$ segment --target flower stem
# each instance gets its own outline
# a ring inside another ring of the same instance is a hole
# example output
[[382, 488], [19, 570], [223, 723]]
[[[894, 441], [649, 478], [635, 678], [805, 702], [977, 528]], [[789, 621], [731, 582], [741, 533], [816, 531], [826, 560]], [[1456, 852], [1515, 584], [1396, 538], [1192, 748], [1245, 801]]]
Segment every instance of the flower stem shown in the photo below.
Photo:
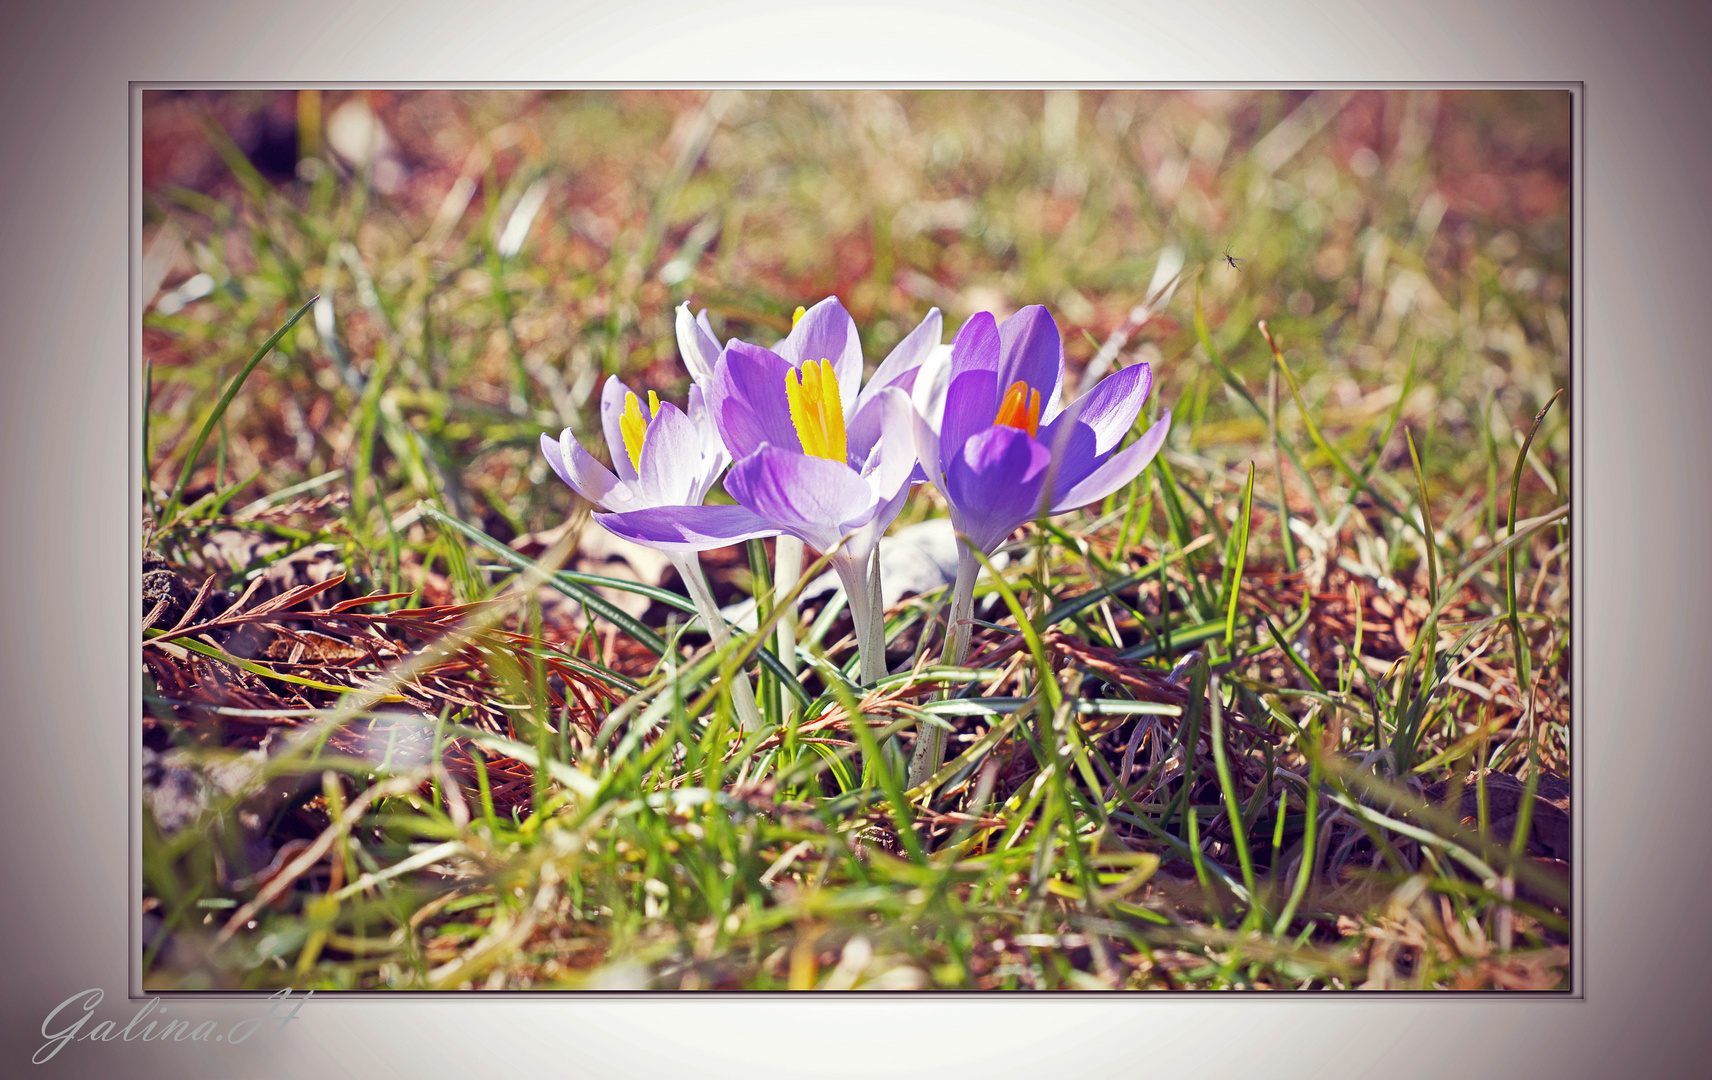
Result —
[[883, 613], [876, 610], [874, 582], [869, 564], [858, 564], [853, 560], [841, 557], [833, 564], [845, 589], [852, 618], [860, 657], [860, 683], [870, 685], [885, 676]]
[[[693, 553], [671, 554], [671, 559], [707, 627], [715, 648], [723, 646], [731, 637], [728, 627], [714, 600], [698, 556]], [[734, 706], [744, 732], [753, 732], [760, 729], [762, 721], [748, 674], [739, 669], [732, 678], [730, 690]]]
[[[804, 560], [804, 544], [800, 538], [781, 534], [775, 542], [774, 591], [776, 598], [783, 598], [790, 594], [800, 579]], [[794, 675], [797, 670], [796, 643], [796, 627], [797, 605], [793, 600], [779, 617], [777, 625], [777, 647], [779, 659], [785, 668]], [[783, 709], [786, 722], [795, 708], [794, 698], [787, 694], [783, 696]]]
[[[885, 659], [885, 606], [882, 599], [881, 576], [878, 544], [876, 546], [869, 565], [868, 581], [870, 621], [869, 626], [870, 637], [864, 649], [865, 658], [871, 650], [878, 670], [872, 677], [875, 681], [889, 674]], [[865, 669], [865, 682], [869, 680]]]
[[[981, 565], [975, 554], [966, 544], [960, 542], [958, 568], [948, 615], [947, 634], [941, 662], [949, 666], [959, 666], [967, 659], [972, 629], [970, 621], [973, 615], [973, 587]], [[910, 764], [906, 786], [911, 789], [927, 781], [938, 771], [943, 759], [945, 732], [935, 725], [920, 730]]]

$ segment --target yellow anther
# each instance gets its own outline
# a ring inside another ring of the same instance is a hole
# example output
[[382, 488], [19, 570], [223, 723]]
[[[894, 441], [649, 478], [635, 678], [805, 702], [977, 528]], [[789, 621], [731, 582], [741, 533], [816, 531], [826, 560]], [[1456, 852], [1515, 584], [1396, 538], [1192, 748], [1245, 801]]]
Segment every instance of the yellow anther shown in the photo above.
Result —
[[789, 413], [805, 454], [842, 462], [848, 459], [842, 403], [838, 384], [830, 360], [805, 363], [799, 376], [795, 369], [786, 372], [786, 391]]
[[660, 403], [656, 392], [651, 390], [648, 394], [649, 411], [646, 417], [642, 414], [638, 397], [633, 393], [627, 393], [625, 407], [620, 419], [620, 428], [625, 448], [633, 466], [639, 473], [642, 449], [644, 444], [647, 425], [654, 416], [658, 415]]
[[793, 329], [806, 313], [806, 308], [802, 306], [798, 306], [795, 310], [792, 317], [792, 327]]
[[1019, 380], [1011, 384], [1003, 398], [995, 416], [994, 424], [1008, 426], [1026, 431], [1032, 439], [1037, 435], [1041, 410], [1040, 391], [1029, 388], [1025, 382]]

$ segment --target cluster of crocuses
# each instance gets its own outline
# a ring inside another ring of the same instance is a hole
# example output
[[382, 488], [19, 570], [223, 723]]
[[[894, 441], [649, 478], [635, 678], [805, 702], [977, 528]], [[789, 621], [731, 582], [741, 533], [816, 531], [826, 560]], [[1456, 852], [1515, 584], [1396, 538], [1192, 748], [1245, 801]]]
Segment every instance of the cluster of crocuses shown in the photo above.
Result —
[[[1025, 522], [1099, 501], [1132, 480], [1158, 452], [1170, 424], [1168, 410], [1137, 440], [1123, 447], [1151, 388], [1151, 370], [1143, 363], [1116, 371], [1068, 406], [1061, 404], [1065, 360], [1057, 327], [1045, 308], [1031, 305], [1000, 323], [988, 312], [971, 316], [946, 349], [937, 308], [898, 344], [864, 383], [864, 360], [855, 323], [835, 297], [797, 313], [790, 333], [770, 349], [735, 339], [719, 346], [705, 312], [693, 317], [687, 304], [677, 312], [677, 340], [692, 381], [685, 410], [648, 392], [645, 401], [613, 376], [602, 390], [601, 417], [614, 471], [595, 461], [567, 428], [557, 440], [542, 436], [542, 452], [558, 476], [602, 511], [594, 519], [617, 535], [659, 549], [672, 559], [717, 642], [728, 635], [695, 553], [757, 537], [792, 537], [829, 557], [847, 593], [866, 683], [885, 676], [883, 615], [878, 608], [878, 542], [917, 482], [930, 481], [945, 497], [962, 547], [950, 611], [947, 660], [956, 665], [966, 657], [974, 586], [980, 563]], [[934, 732], [917, 741], [911, 780], [936, 770], [943, 748]], [[761, 723], [747, 680], [740, 676], [732, 687], [736, 707], [747, 729]], [[721, 475], [735, 505], [703, 505]]]

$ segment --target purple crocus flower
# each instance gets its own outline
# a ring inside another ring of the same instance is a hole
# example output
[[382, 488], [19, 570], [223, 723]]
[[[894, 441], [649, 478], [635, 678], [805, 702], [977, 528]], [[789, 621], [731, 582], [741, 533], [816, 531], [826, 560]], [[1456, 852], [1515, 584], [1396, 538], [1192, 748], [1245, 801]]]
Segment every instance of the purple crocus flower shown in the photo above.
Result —
[[[1169, 410], [1129, 447], [1118, 448], [1136, 421], [1152, 385], [1151, 369], [1145, 362], [1114, 372], [1066, 408], [1059, 405], [1064, 373], [1062, 343], [1055, 323], [1043, 307], [1030, 305], [999, 324], [989, 312], [972, 315], [953, 340], [942, 399], [934, 387], [918, 388], [914, 432], [923, 471], [947, 498], [954, 527], [964, 538], [950, 611], [951, 627], [945, 652], [947, 663], [961, 664], [967, 652], [974, 580], [980, 564], [974, 552], [989, 556], [1017, 527], [1041, 515], [1064, 512], [1100, 500], [1130, 482], [1159, 452], [1170, 426]], [[940, 763], [939, 733], [935, 730], [919, 740], [909, 776], [912, 786], [928, 778]]]
[[1016, 528], [1040, 515], [1061, 513], [1102, 499], [1130, 481], [1155, 457], [1170, 426], [1170, 410], [1136, 442], [1120, 450], [1119, 445], [1134, 423], [1151, 388], [1152, 370], [1144, 362], [1113, 373], [1068, 407], [1058, 407], [1063, 379], [1063, 350], [1055, 322], [1042, 306], [1022, 308], [1000, 326], [989, 312], [971, 316], [953, 340], [941, 415], [917, 415], [916, 436], [923, 469], [949, 501], [954, 526], [985, 554], [990, 554]]
[[690, 387], [687, 412], [649, 392], [646, 404], [614, 375], [604, 385], [601, 404], [602, 425], [614, 465], [611, 471], [587, 454], [568, 427], [556, 442], [543, 434], [540, 447], [550, 466], [568, 485], [607, 513], [595, 514], [595, 521], [619, 535], [670, 553], [694, 552], [776, 533], [743, 507], [701, 505], [730, 460], [709, 414], [701, 386]]
[[[700, 385], [690, 387], [687, 412], [649, 392], [646, 404], [614, 375], [604, 385], [601, 404], [602, 425], [615, 470], [608, 470], [583, 449], [568, 427], [556, 441], [542, 434], [541, 451], [557, 475], [586, 499], [607, 512], [594, 514], [594, 520], [615, 534], [662, 550], [676, 567], [717, 645], [730, 637], [695, 553], [753, 537], [775, 535], [778, 531], [742, 506], [706, 506], [700, 505], [730, 460], [710, 418]], [[746, 675], [740, 675], [732, 686], [733, 699], [746, 730], [759, 728], [760, 719]]]
[[[722, 351], [705, 310], [692, 314], [687, 301], [677, 311], [675, 328], [680, 353], [695, 385], [705, 388], [712, 381], [713, 372]], [[804, 563], [804, 544], [798, 537], [780, 533], [775, 542], [773, 566], [773, 585], [780, 598], [788, 597], [799, 581]], [[776, 628], [778, 657], [789, 672], [796, 672], [796, 602], [787, 600], [779, 615]], [[794, 709], [794, 704], [788, 697], [781, 705], [787, 713]], [[806, 311], [799, 307], [793, 320], [793, 327]]]
[[733, 499], [771, 527], [827, 554], [846, 589], [861, 649], [864, 682], [884, 675], [882, 628], [873, 609], [870, 564], [879, 538], [901, 509], [917, 469], [909, 392], [920, 364], [941, 339], [941, 319], [936, 309], [890, 353], [867, 384], [862, 386], [862, 354], [854, 323], [836, 298], [827, 298], [800, 315], [787, 336], [771, 350], [734, 340], [723, 350], [708, 386], [709, 408], [727, 449], [737, 461], [724, 481]]

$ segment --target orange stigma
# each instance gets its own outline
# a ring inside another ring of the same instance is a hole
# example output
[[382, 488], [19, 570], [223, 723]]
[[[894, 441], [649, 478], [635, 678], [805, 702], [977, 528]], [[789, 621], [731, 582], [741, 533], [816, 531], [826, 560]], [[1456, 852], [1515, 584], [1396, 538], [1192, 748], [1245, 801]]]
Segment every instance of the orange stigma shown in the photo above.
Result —
[[1039, 391], [1030, 389], [1026, 383], [1020, 380], [1011, 384], [1001, 402], [994, 420], [994, 424], [1008, 426], [1026, 431], [1031, 438], [1037, 436], [1041, 411], [1041, 399]]

